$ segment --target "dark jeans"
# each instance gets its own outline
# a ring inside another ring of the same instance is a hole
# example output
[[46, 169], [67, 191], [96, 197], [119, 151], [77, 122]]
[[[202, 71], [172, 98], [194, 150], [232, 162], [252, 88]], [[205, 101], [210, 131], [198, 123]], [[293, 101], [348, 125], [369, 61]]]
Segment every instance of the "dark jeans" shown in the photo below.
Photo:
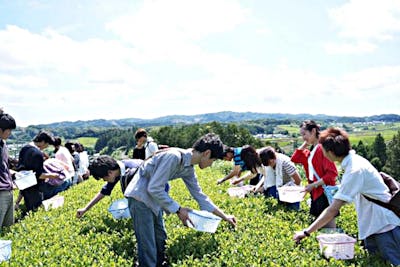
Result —
[[32, 211], [30, 210], [35, 210], [42, 204], [43, 198], [43, 194], [39, 189], [39, 185], [35, 185], [35, 186], [30, 187], [20, 191], [24, 199], [26, 210], [27, 208], [27, 212]]
[[71, 185], [71, 181], [69, 180], [65, 180], [61, 185], [55, 186], [51, 185], [47, 183], [41, 183], [43, 184], [39, 185], [39, 189], [43, 194], [43, 200], [49, 199], [50, 198], [56, 195], [56, 194], [65, 190]]
[[151, 209], [147, 207], [144, 203], [132, 198], [128, 198], [128, 202], [129, 208], [133, 222], [134, 230], [137, 242], [139, 266], [146, 266], [150, 267], [159, 266], [164, 266], [166, 257], [165, 250], [167, 236], [161, 211], [157, 215], [153, 213]]
[[390, 231], [378, 234], [374, 234], [366, 238], [364, 241], [366, 249], [372, 254], [377, 253], [384, 259], [390, 262], [396, 266], [400, 266], [400, 226], [398, 226]]

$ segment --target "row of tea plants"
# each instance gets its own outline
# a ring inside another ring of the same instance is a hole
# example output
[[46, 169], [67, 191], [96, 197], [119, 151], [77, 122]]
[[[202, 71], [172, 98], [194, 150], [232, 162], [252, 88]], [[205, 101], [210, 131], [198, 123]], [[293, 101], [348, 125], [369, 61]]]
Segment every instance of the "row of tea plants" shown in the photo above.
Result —
[[[359, 240], [355, 245], [355, 255], [353, 260], [342, 260], [326, 259], [321, 255], [315, 233], [297, 246], [292, 240], [294, 232], [305, 228], [312, 220], [309, 216], [306, 201], [301, 202], [301, 211], [288, 211], [274, 199], [266, 199], [259, 195], [251, 195], [243, 199], [229, 197], [227, 193], [228, 183], [217, 186], [216, 182], [226, 170], [226, 166], [219, 166], [197, 171], [204, 192], [222, 209], [227, 213], [235, 215], [238, 222], [236, 229], [232, 229], [227, 223], [221, 222], [215, 234], [199, 232], [183, 226], [176, 215], [164, 216], [168, 235], [167, 249], [170, 265], [175, 266], [348, 266], [388, 266], [377, 258], [367, 254]], [[78, 220], [75, 215], [77, 209], [83, 207], [100, 189], [104, 182], [90, 179], [62, 193], [65, 198], [64, 207], [48, 211], [42, 209], [23, 218], [1, 234], [0, 238], [12, 240], [12, 258], [7, 262], [0, 263], [1, 266], [133, 266], [136, 260], [136, 251], [131, 219], [115, 220], [107, 210], [112, 201], [123, 197], [118, 185], [111, 196], [104, 199]], [[351, 236], [357, 237], [356, 215], [352, 205], [346, 205], [337, 221], [338, 226]], [[191, 198], [182, 181], [178, 179], [171, 183], [170, 195], [182, 205], [198, 209], [197, 203]]]

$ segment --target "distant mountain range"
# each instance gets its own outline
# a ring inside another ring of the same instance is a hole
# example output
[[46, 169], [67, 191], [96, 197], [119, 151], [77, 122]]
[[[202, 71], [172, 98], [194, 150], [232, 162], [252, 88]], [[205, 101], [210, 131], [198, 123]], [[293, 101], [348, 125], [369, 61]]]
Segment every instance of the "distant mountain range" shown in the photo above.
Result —
[[77, 127], [127, 127], [138, 126], [142, 127], [174, 125], [181, 124], [206, 123], [214, 121], [222, 123], [237, 122], [268, 119], [277, 120], [283, 120], [287, 119], [292, 120], [299, 120], [312, 119], [318, 121], [326, 121], [346, 123], [361, 122], [383, 121], [388, 122], [400, 122], [400, 115], [394, 114], [386, 114], [363, 117], [329, 116], [331, 115], [317, 114], [318, 115], [305, 114], [266, 113], [242, 112], [223, 111], [223, 112], [201, 114], [197, 115], [173, 115], [150, 119], [131, 118], [110, 120], [100, 119], [99, 120], [79, 121], [72, 122], [68, 121], [59, 122], [48, 124], [34, 125], [43, 128]]

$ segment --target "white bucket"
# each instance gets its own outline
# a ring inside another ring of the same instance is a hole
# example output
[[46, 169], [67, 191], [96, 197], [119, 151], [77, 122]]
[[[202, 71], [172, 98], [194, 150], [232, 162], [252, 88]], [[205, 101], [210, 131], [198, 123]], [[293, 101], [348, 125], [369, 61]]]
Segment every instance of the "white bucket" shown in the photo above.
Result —
[[43, 206], [46, 211], [50, 209], [50, 208], [54, 209], [63, 206], [64, 202], [64, 196], [63, 196], [56, 195], [51, 198], [43, 201], [42, 202]]
[[0, 262], [6, 261], [10, 259], [11, 257], [11, 245], [12, 241], [10, 240], [0, 240]]
[[279, 200], [283, 202], [292, 203], [294, 203], [299, 202], [303, 200], [306, 192], [305, 193], [305, 188], [300, 186], [282, 186], [277, 188], [279, 196]]
[[119, 199], [112, 202], [108, 209], [109, 213], [110, 211], [114, 219], [130, 218], [131, 217], [128, 205], [128, 200], [125, 198], [121, 199]]
[[221, 218], [216, 216], [215, 215], [211, 213], [206, 211], [201, 211], [193, 210], [188, 213], [190, 219], [193, 223], [193, 225], [188, 221], [187, 220], [187, 225], [191, 228], [196, 229], [194, 230], [212, 233], [216, 233], [215, 232], [221, 220]]
[[246, 186], [234, 187], [228, 188], [227, 193], [228, 191], [228, 195], [234, 197], [243, 198], [250, 192], [251, 192], [254, 187], [255, 186], [249, 185], [244, 185]]
[[332, 257], [338, 260], [341, 259], [345, 260], [346, 259], [354, 259], [354, 246], [357, 240], [343, 233], [337, 233], [335, 234], [322, 234], [317, 236], [317, 240], [319, 241], [320, 248], [320, 252], [327, 258]]
[[17, 172], [15, 176], [16, 178], [14, 181], [19, 190], [23, 190], [37, 184], [37, 180], [35, 174], [32, 170], [28, 170], [30, 171], [23, 171]]

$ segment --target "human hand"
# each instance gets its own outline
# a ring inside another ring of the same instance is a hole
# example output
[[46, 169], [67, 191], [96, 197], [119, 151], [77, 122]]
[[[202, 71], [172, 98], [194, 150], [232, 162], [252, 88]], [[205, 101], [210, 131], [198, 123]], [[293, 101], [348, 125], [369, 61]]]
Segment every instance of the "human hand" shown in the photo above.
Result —
[[194, 225], [194, 224], [189, 217], [188, 213], [193, 209], [182, 207], [181, 207], [177, 214], [179, 218], [183, 224], [183, 225], [188, 226], [188, 221], [193, 227]]
[[305, 186], [304, 191], [306, 192], [310, 192], [315, 188], [313, 184], [307, 184], [309, 185]]
[[223, 183], [225, 181], [224, 178], [219, 179], [217, 181], [217, 185], [219, 185]]
[[80, 208], [82, 209], [78, 209], [76, 215], [77, 218], [81, 218], [87, 210], [84, 208]]
[[293, 241], [294, 240], [296, 244], [299, 244], [301, 240], [305, 238], [306, 237], [308, 236], [303, 232], [305, 231], [298, 231], [298, 233], [297, 231], [293, 237]]
[[231, 180], [231, 184], [233, 185], [237, 185], [241, 183], [243, 181], [239, 178], [234, 178]]
[[232, 215], [226, 215], [225, 221], [227, 222], [235, 228], [237, 223], [235, 217]]

